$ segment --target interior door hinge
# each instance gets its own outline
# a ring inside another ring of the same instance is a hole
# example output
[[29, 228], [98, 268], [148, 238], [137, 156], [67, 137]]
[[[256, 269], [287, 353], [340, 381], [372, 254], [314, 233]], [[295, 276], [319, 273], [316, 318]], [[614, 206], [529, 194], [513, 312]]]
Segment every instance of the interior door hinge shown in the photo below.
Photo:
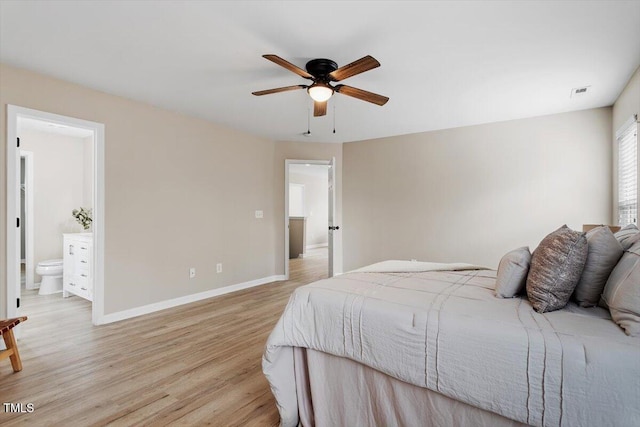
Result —
[[20, 139], [21, 138], [17, 137], [17, 146], [19, 149], [20, 145]]
[[15, 219], [17, 220], [16, 223], [17, 224], [16, 227], [19, 228], [20, 226], [20, 219], [19, 217]]
[[20, 298], [17, 298], [17, 303], [16, 307], [19, 308], [20, 308]]

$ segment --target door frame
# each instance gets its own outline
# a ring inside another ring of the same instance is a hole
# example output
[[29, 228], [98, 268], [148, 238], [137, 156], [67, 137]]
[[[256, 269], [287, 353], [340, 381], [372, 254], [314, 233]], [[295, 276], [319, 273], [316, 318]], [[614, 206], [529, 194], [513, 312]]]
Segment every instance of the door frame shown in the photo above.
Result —
[[33, 152], [20, 150], [20, 157], [25, 159], [25, 212], [26, 218], [21, 219], [21, 227], [24, 227], [25, 233], [25, 289], [35, 289], [34, 278], [34, 214], [33, 210], [34, 202], [34, 189], [33, 178], [34, 174], [33, 165]]
[[93, 196], [93, 225], [92, 229], [94, 242], [93, 262], [94, 268], [94, 297], [92, 305], [92, 324], [97, 325], [104, 323], [104, 287], [105, 219], [105, 124], [7, 104], [7, 218], [6, 225], [7, 229], [6, 280], [6, 311], [9, 318], [17, 316], [17, 295], [20, 282], [20, 229], [17, 225], [15, 219], [20, 216], [20, 196], [19, 192], [20, 180], [19, 149], [17, 145], [17, 122], [19, 117], [36, 119], [44, 121], [93, 131], [93, 163], [94, 167], [93, 174], [94, 191]]
[[[333, 171], [330, 172], [334, 174], [333, 184], [334, 188], [329, 190], [333, 192], [333, 198], [335, 201], [335, 157], [330, 160], [311, 160], [289, 159], [285, 159], [285, 187], [284, 210], [284, 262], [285, 280], [289, 280], [289, 166], [293, 164], [299, 164], [322, 165], [333, 167]], [[329, 203], [328, 209], [333, 211], [334, 222], [335, 220], [335, 203]], [[335, 264], [332, 259], [329, 259], [328, 272], [331, 268]], [[335, 246], [332, 251], [332, 256], [335, 257]], [[331, 236], [329, 236], [329, 245], [331, 245]], [[327, 184], [331, 185], [329, 178]], [[329, 218], [331, 218], [331, 211], [329, 214]]]

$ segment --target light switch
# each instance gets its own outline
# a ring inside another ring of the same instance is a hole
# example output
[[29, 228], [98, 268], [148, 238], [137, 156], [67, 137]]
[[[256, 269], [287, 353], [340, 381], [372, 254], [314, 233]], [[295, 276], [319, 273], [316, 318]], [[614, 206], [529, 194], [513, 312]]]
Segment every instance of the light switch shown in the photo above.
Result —
[[255, 213], [255, 218], [261, 219], [262, 217], [263, 219], [263, 211], [261, 210], [256, 210]]

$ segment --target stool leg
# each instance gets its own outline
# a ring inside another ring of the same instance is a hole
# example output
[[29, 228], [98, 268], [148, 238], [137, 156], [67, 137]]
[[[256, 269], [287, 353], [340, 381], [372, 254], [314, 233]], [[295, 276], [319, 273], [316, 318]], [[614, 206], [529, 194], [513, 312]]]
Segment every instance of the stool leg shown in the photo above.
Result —
[[18, 372], [22, 370], [22, 364], [20, 358], [16, 341], [12, 329], [3, 334], [3, 338], [7, 349], [12, 350], [12, 354], [9, 356], [14, 372]]

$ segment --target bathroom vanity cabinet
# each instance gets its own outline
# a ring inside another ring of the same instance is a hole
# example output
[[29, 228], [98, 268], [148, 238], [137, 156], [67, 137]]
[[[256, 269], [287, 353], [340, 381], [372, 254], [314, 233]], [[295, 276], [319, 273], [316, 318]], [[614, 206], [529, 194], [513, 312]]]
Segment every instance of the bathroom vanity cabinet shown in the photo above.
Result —
[[63, 234], [64, 255], [63, 270], [63, 297], [67, 297], [73, 294], [91, 301], [93, 300], [93, 268], [92, 264], [93, 256], [93, 244], [92, 233], [71, 233], [67, 234]]
[[306, 217], [299, 217], [289, 216], [289, 259], [298, 258], [304, 258], [306, 251]]

